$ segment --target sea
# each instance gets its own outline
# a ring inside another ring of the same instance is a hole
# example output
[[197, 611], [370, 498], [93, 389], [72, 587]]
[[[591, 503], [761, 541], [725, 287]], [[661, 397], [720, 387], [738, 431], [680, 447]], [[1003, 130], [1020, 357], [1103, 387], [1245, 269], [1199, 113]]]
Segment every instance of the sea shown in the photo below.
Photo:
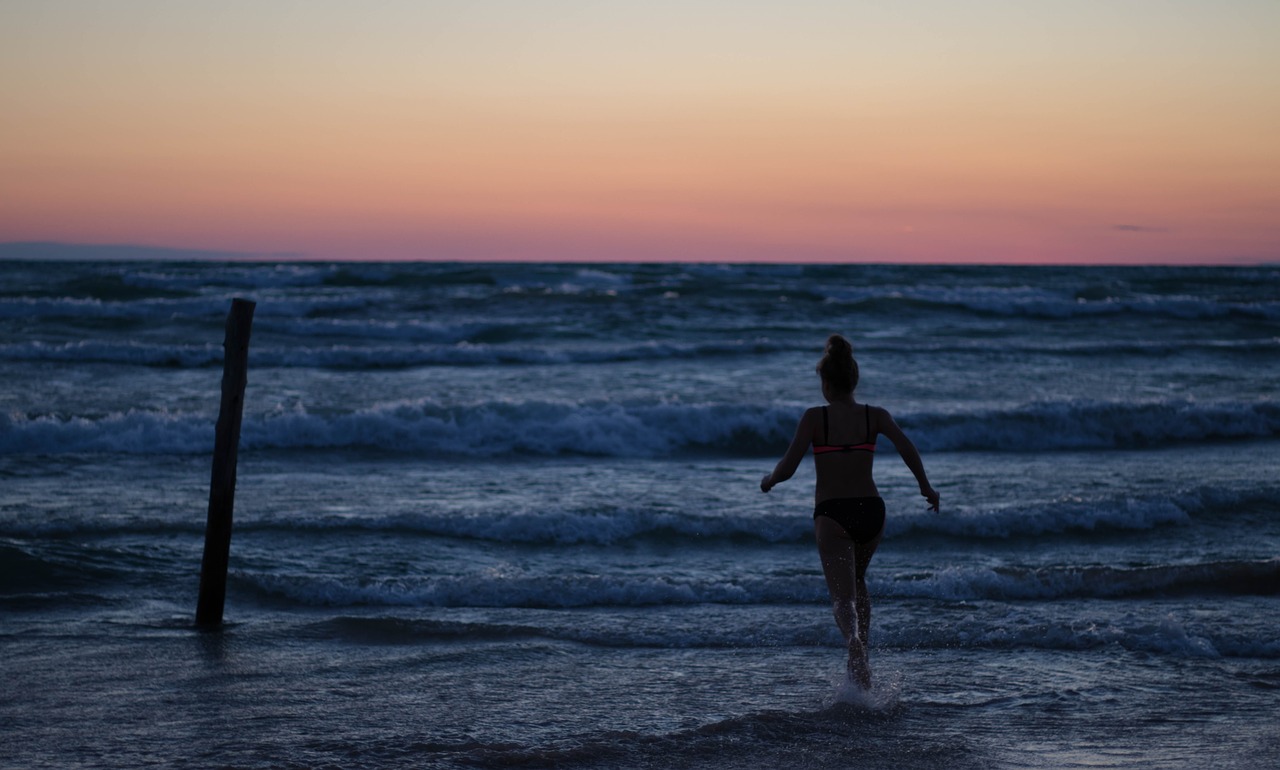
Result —
[[[1278, 768], [1280, 752], [1280, 267], [1088, 267], [849, 265], [206, 262], [3, 262], [0, 277], [0, 768]], [[888, 409], [920, 450], [942, 508], [932, 514], [891, 443], [881, 441], [874, 473], [888, 509], [886, 536], [870, 566], [872, 690], [851, 686], [812, 536], [813, 463], [765, 496], [759, 489], [807, 407], [823, 403], [814, 367], [831, 332], [850, 338], [862, 371], [856, 399]], [[214, 630], [195, 627], [229, 307], [236, 297], [254, 302], [223, 625]]]

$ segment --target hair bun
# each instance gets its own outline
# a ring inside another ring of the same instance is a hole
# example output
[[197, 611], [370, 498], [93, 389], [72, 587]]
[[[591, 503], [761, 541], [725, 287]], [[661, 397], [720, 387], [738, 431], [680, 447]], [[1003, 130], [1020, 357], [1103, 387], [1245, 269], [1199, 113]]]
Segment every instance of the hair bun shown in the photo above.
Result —
[[857, 385], [859, 377], [857, 363], [853, 356], [852, 344], [840, 334], [833, 334], [828, 337], [823, 357], [816, 367], [825, 384], [830, 386], [836, 393], [851, 393]]

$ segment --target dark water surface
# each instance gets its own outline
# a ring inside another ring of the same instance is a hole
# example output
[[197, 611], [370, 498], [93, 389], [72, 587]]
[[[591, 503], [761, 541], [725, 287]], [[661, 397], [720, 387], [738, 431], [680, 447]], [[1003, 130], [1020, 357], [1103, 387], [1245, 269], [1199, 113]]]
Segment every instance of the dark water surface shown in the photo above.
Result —
[[[1274, 767], [1280, 764], [1280, 481], [1280, 294], [1277, 268], [1046, 268], [861, 266], [35, 263], [0, 264], [0, 767], [894, 767], [919, 768]], [[765, 497], [756, 485], [787, 444], [802, 409], [821, 400], [813, 367], [828, 332], [847, 334], [862, 365], [858, 398], [888, 408], [920, 447], [945, 512], [930, 515], [890, 444], [877, 453], [877, 479], [889, 509], [887, 536], [871, 567], [873, 692], [850, 690], [811, 535], [812, 465]], [[256, 300], [225, 631], [192, 630], [221, 367], [222, 325], [232, 296]]]

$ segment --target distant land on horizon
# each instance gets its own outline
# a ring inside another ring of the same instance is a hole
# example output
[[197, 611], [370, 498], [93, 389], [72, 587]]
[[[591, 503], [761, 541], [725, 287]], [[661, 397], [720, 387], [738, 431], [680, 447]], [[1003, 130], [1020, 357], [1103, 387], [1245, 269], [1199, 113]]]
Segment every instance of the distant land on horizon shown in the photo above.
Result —
[[26, 242], [0, 242], [0, 260], [64, 261], [235, 261], [276, 259], [287, 260], [304, 260], [306, 255], [299, 253], [279, 253], [273, 254], [166, 247], [125, 244], [82, 244], [46, 241], [30, 241]]

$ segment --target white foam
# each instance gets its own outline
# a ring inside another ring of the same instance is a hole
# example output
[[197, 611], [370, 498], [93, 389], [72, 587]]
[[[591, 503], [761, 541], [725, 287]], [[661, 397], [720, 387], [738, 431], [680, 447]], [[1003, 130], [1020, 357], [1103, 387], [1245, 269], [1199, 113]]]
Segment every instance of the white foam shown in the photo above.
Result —
[[881, 712], [889, 711], [896, 707], [901, 697], [903, 678], [901, 672], [892, 670], [882, 670], [872, 665], [872, 687], [868, 689], [863, 687], [842, 671], [833, 687], [833, 702], [855, 707], [859, 709]]
[[[367, 579], [350, 577], [241, 573], [241, 578], [269, 593], [314, 605], [571, 608], [597, 606], [642, 606], [702, 604], [826, 604], [826, 590], [817, 574], [769, 575], [721, 580], [712, 578], [594, 574], [544, 574], [509, 565], [464, 574]], [[1052, 570], [945, 570], [931, 578], [875, 575], [868, 581], [871, 594], [882, 600], [917, 598], [936, 600], [1033, 600], [1037, 602], [1082, 598], [1113, 598], [1171, 588], [1214, 591], [1225, 573], [1235, 573], [1236, 586], [1224, 590], [1237, 590], [1242, 570], [1274, 585], [1280, 575], [1280, 560], [1261, 562], [1193, 565], [1151, 568], [1147, 570], [1056, 568]], [[939, 632], [951, 643], [1003, 646], [1045, 643], [1067, 649], [1085, 648], [1121, 638], [1138, 639], [1140, 645], [1191, 649], [1204, 647], [1199, 642], [1176, 635], [1172, 626], [1128, 628], [1100, 627], [1046, 629], [1043, 625], [1015, 623], [969, 627], [949, 623], [944, 629], [903, 629], [888, 643], [904, 646], [936, 644]]]
[[1021, 504], [1013, 503], [987, 508], [960, 506], [942, 515], [911, 513], [896, 515], [887, 522], [889, 536], [919, 533], [939, 533], [952, 536], [1001, 538], [1104, 529], [1129, 530], [1150, 530], [1158, 527], [1190, 524], [1192, 512], [1206, 509], [1207, 502], [1199, 497], [1197, 492], [1187, 492], [1174, 497], [1103, 497], [1088, 499], [1075, 497], [1048, 503]]
[[1280, 302], [1252, 302], [1177, 295], [1141, 295], [1089, 298], [1078, 296], [1076, 292], [1026, 286], [970, 286], [948, 287], [912, 285], [878, 285], [870, 289], [855, 288], [828, 290], [829, 301], [848, 304], [899, 302], [943, 308], [955, 308], [986, 315], [1051, 319], [1115, 316], [1128, 314], [1190, 320], [1210, 320], [1234, 315], [1271, 320], [1280, 319]]
[[[53, 298], [0, 297], [0, 318], [18, 318], [28, 320], [43, 318], [115, 319], [157, 320], [171, 322], [176, 319], [206, 320], [224, 318], [233, 295], [229, 293], [223, 295], [180, 298], [157, 298], [126, 301], [106, 301], [98, 299], [69, 297]], [[316, 313], [365, 309], [376, 301], [376, 297], [320, 295], [302, 299], [282, 297], [258, 302], [254, 318], [294, 318]]]
[[199, 367], [220, 364], [223, 359], [222, 346], [213, 344], [197, 345], [157, 345], [131, 341], [121, 342], [82, 341], [62, 343], [48, 343], [41, 340], [0, 345], [0, 361], [52, 361], [72, 363], [110, 363], [140, 366], [166, 366]]
[[[424, 399], [377, 404], [356, 411], [316, 414], [297, 404], [245, 417], [242, 439], [247, 448], [375, 448], [380, 450], [482, 457], [515, 454], [657, 457], [694, 449], [715, 450], [738, 456], [770, 456], [786, 446], [794, 426], [795, 408], [727, 403], [716, 404], [571, 402], [502, 400], [454, 406]], [[1040, 405], [999, 413], [959, 414], [946, 416], [906, 415], [900, 420], [926, 450], [999, 449], [1016, 451], [1091, 447], [1106, 448], [1212, 439], [1247, 439], [1280, 435], [1280, 406], [1268, 400], [1248, 403], [1195, 404], [1191, 403], [1082, 405]], [[204, 452], [210, 442], [212, 419], [205, 415], [132, 410], [124, 414], [88, 417], [12, 414], [0, 417], [0, 452], [29, 451], [48, 453], [95, 451], [146, 452]], [[1108, 511], [1114, 523], [1132, 519], [1160, 523], [1178, 520], [1179, 512], [1167, 504], [1135, 501], [1129, 509]], [[980, 535], [983, 527], [1003, 527], [998, 518], [1027, 517], [1027, 512], [987, 511], [980, 522], [960, 516], [912, 526], [957, 527]], [[120, 345], [106, 351], [111, 355], [159, 361], [176, 351], [159, 352], [144, 346]], [[1072, 506], [1097, 519], [1098, 512], [1065, 500], [1041, 514], [1056, 522], [1073, 517]], [[193, 361], [213, 355], [209, 347], [192, 347], [177, 352]], [[65, 355], [92, 355], [95, 351], [74, 349]], [[130, 440], [141, 433], [147, 434], [147, 443]]]
[[[625, 345], [604, 345], [592, 347], [555, 347], [475, 343], [467, 341], [470, 337], [506, 331], [502, 325], [350, 322], [304, 320], [277, 324], [269, 321], [258, 324], [260, 333], [286, 330], [291, 334], [311, 339], [320, 334], [336, 338], [361, 337], [389, 340], [390, 344], [335, 342], [327, 345], [253, 346], [249, 354], [251, 367], [378, 369], [429, 366], [470, 366], [515, 364], [552, 365], [676, 359], [761, 353], [779, 349], [778, 345], [758, 341], [736, 340], [708, 344], [647, 342]], [[0, 361], [55, 361], [75, 363], [113, 363], [147, 366], [209, 366], [222, 363], [222, 345], [158, 345], [131, 341], [123, 342], [82, 341], [63, 343], [33, 341], [0, 345]]]

